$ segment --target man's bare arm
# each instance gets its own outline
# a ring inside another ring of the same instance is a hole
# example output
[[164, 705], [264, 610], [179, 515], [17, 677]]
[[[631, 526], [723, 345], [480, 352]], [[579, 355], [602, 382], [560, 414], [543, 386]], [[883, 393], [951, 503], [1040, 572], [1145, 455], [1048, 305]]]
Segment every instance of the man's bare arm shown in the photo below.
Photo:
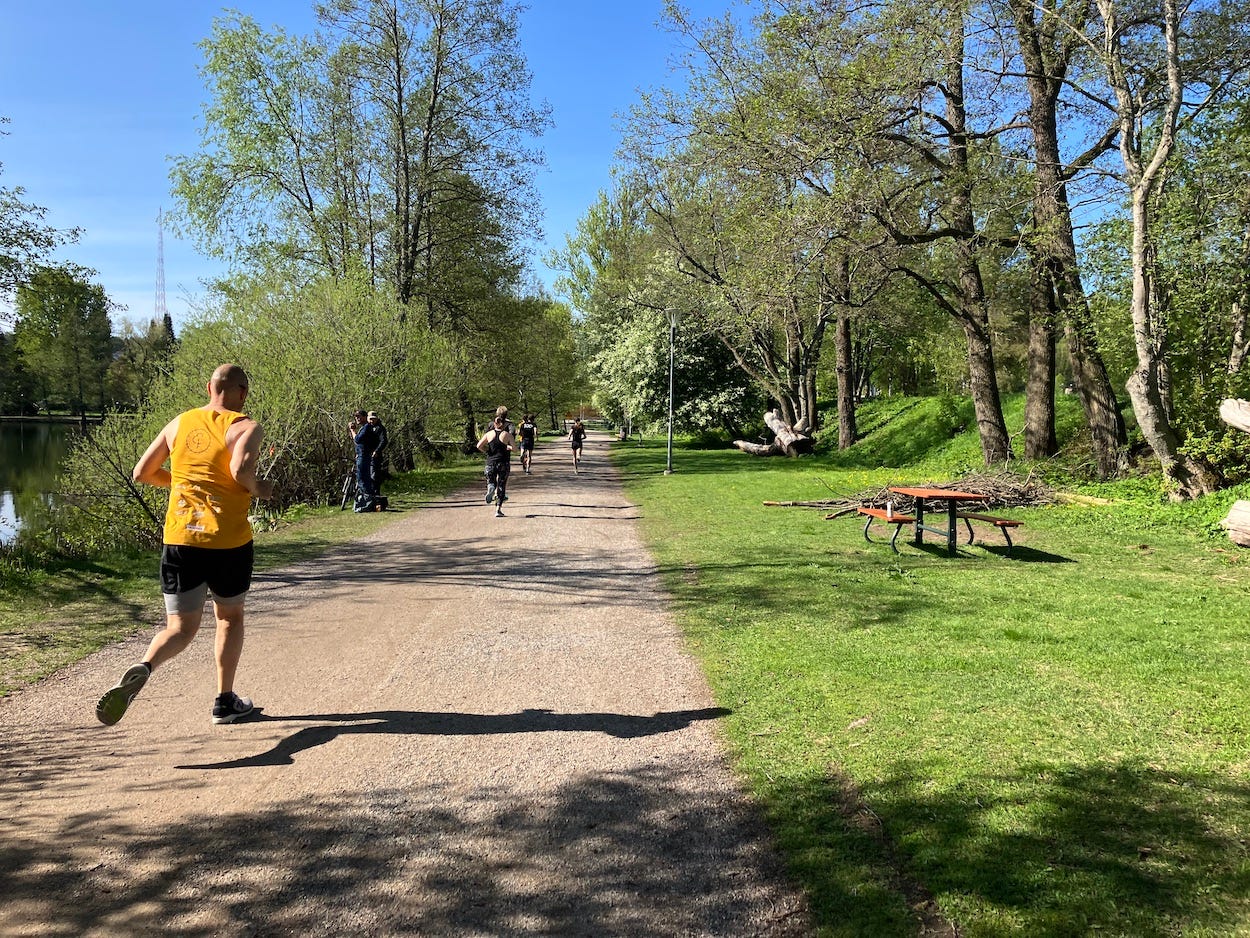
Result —
[[163, 467], [170, 454], [172, 443], [176, 436], [178, 419], [174, 418], [153, 440], [132, 471], [132, 477], [134, 481], [159, 487], [169, 488], [171, 484], [171, 476], [169, 470]]
[[258, 479], [259, 456], [263, 439], [263, 430], [256, 422], [249, 419], [231, 446], [231, 459], [230, 468], [234, 479], [255, 497], [264, 500], [272, 497], [273, 485], [271, 481]]

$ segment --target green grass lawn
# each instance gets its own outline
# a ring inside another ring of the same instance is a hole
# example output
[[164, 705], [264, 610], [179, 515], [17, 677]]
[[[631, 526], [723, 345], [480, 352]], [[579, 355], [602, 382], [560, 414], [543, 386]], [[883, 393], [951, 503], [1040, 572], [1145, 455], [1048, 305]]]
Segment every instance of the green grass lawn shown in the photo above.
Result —
[[943, 480], [934, 462], [907, 469], [838, 468], [839, 458], [759, 459], [733, 451], [676, 451], [674, 474], [665, 478], [663, 445], [613, 447], [692, 648], [706, 668], [742, 773], [763, 803], [795, 874], [809, 891], [822, 935], [908, 935], [920, 932], [918, 908], [936, 910], [965, 935], [1250, 935], [1250, 604], [1245, 590], [1250, 554], [1208, 531], [1232, 497], [1174, 509], [1126, 484], [1133, 497], [1115, 503], [996, 511], [1023, 520], [1010, 558], [992, 528], [952, 559], [938, 546], [867, 544], [855, 517], [824, 521], [821, 511], [763, 507], [764, 500], [814, 500], [896, 484]]
[[[165, 620], [158, 577], [159, 551], [115, 555], [87, 560], [67, 558], [32, 558], [11, 550], [0, 552], [0, 697], [38, 680], [108, 644], [140, 630], [155, 631]], [[299, 507], [286, 513], [275, 530], [260, 532], [256, 538], [256, 570], [270, 569], [317, 557], [333, 546], [368, 533], [395, 516], [391, 513], [358, 514], [332, 506], [328, 508]], [[392, 512], [415, 510], [420, 501], [452, 491], [480, 475], [480, 463], [453, 460], [446, 466], [399, 475], [385, 485]]]

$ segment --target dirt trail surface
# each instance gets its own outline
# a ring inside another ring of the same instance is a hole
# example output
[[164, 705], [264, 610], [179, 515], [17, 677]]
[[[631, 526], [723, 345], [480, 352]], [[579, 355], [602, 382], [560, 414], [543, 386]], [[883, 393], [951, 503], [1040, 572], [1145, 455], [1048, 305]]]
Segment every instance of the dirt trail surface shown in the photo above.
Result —
[[[600, 434], [589, 439], [581, 475], [573, 475], [567, 445], [540, 444], [532, 476], [514, 466], [505, 518], [494, 518], [478, 488], [423, 507], [326, 558], [258, 576], [248, 603], [248, 636], [237, 684], [264, 712], [230, 727], [210, 724], [213, 676], [211, 620], [188, 650], [156, 673], [118, 726], [102, 727], [94, 718], [94, 702], [145, 649], [151, 631], [102, 652], [0, 702], [0, 935], [800, 935], [811, 929], [804, 904], [785, 879], [766, 831], [727, 768], [707, 685], [682, 645]], [[161, 614], [154, 576], [153, 619]]]

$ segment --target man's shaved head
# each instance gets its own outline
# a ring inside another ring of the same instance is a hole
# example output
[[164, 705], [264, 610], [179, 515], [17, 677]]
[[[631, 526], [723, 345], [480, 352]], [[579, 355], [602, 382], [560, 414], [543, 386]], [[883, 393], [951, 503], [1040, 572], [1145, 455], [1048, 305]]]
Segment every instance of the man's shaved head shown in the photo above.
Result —
[[215, 369], [210, 380], [210, 384], [213, 392], [218, 393], [233, 388], [248, 389], [248, 378], [244, 369], [237, 365], [231, 364], [222, 364]]

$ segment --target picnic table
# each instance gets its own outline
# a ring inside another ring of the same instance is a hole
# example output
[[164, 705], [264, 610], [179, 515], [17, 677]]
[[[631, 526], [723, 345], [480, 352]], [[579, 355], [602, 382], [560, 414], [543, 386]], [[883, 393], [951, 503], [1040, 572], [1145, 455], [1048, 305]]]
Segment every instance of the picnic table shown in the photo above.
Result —
[[[914, 514], [910, 515], [894, 509], [892, 504], [883, 509], [869, 506], [859, 506], [856, 512], [867, 517], [864, 529], [865, 540], [871, 541], [868, 532], [874, 520], [895, 526], [889, 545], [897, 552], [896, 540], [903, 525], [910, 524], [914, 529], [913, 544], [922, 546], [924, 531], [938, 535], [945, 539], [949, 555], [956, 556], [956, 532], [958, 520], [963, 520], [968, 528], [968, 545], [974, 542], [973, 520], [996, 526], [1004, 536], [1009, 556], [1013, 547], [1010, 530], [1021, 525], [1019, 520], [994, 516], [981, 512], [963, 510], [960, 506], [975, 502], [987, 502], [987, 495], [942, 488], [899, 486], [889, 486], [888, 491], [913, 498]], [[946, 504], [946, 525], [941, 527], [925, 523], [926, 501], [944, 500]]]
[[[918, 487], [892, 486], [888, 489], [893, 493], [910, 497], [914, 500], [914, 534], [913, 543], [918, 546], [922, 545], [925, 530], [945, 538], [949, 555], [954, 556], [957, 552], [957, 524], [959, 517], [959, 506], [961, 502], [985, 502], [986, 496], [979, 494], [947, 489]], [[947, 504], [947, 518], [945, 527], [938, 527], [925, 523], [926, 500], [945, 500]]]

